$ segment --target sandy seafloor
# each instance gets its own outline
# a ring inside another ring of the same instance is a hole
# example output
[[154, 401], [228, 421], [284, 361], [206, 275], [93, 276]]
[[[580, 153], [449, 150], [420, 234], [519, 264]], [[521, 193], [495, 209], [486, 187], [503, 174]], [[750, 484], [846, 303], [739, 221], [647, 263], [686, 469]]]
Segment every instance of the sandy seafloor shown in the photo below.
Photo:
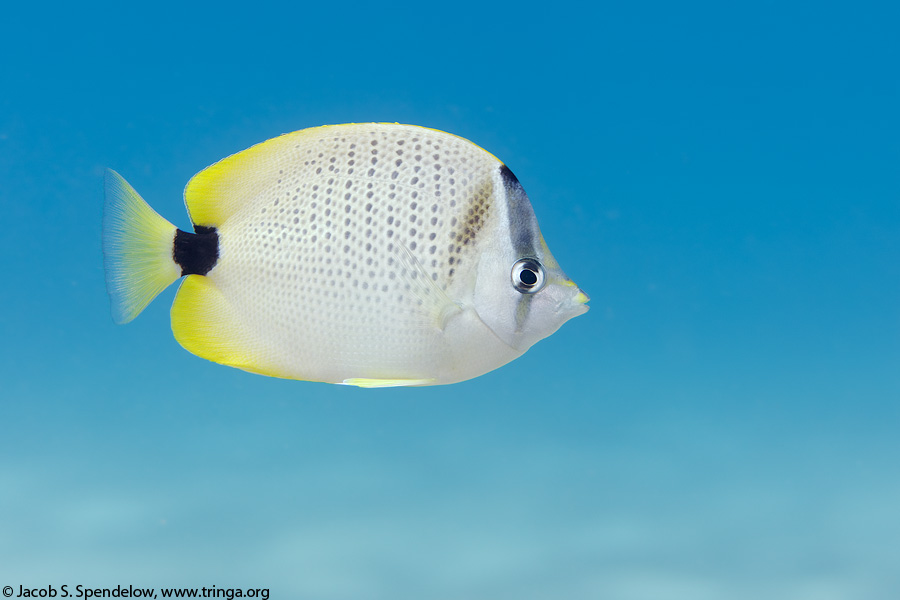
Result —
[[[900, 101], [898, 10], [885, 2], [841, 3], [601, 3], [589, 9], [558, 4], [484, 3], [313, 6], [260, 3], [239, 6], [50, 4], [6, 7], [0, 39], [0, 267], [0, 586], [178, 587], [267, 588], [274, 599], [351, 600], [758, 600], [887, 600], [900, 597]], [[591, 310], [502, 369], [466, 383], [438, 388], [369, 390], [270, 379], [215, 365], [182, 351], [168, 329], [172, 287], [127, 327], [112, 324], [104, 287], [100, 243], [103, 169], [114, 167], [164, 216], [187, 228], [181, 190], [192, 174], [223, 157], [278, 134], [324, 123], [394, 121], [435, 127], [469, 138], [505, 161], [526, 187], [552, 251], [567, 272], [591, 297]]]

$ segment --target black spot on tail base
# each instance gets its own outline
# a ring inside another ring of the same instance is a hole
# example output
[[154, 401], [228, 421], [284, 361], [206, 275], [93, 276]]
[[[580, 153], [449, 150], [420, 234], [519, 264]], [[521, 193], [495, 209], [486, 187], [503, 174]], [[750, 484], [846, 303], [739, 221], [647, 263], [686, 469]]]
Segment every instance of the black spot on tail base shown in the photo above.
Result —
[[217, 231], [214, 227], [195, 226], [196, 233], [191, 233], [180, 230], [176, 231], [173, 248], [173, 257], [175, 261], [182, 269], [182, 276], [193, 274], [207, 275], [216, 264], [219, 257], [219, 244]]

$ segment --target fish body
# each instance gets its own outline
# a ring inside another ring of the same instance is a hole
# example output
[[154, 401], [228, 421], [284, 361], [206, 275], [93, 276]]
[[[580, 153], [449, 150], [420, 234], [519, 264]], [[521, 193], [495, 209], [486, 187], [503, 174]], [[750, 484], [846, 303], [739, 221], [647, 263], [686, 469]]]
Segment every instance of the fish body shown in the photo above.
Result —
[[367, 386], [447, 384], [473, 378], [514, 360], [536, 342], [556, 331], [565, 321], [586, 311], [587, 296], [563, 273], [544, 242], [527, 195], [511, 171], [495, 157], [469, 141], [447, 133], [410, 125], [368, 123], [318, 127], [279, 136], [224, 159], [191, 178], [184, 196], [195, 232], [182, 232], [155, 213], [116, 172], [107, 172], [104, 220], [104, 260], [115, 322], [130, 322], [163, 288], [184, 277], [170, 312], [176, 340], [190, 352], [213, 361], [269, 376]]

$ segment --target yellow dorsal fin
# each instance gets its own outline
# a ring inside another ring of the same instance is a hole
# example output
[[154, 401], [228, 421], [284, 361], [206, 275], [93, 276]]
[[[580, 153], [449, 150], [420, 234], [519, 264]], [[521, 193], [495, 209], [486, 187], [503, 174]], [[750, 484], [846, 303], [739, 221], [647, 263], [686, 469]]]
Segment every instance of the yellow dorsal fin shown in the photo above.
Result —
[[351, 123], [345, 124], [320, 126], [285, 134], [258, 144], [228, 157], [208, 167], [194, 176], [185, 188], [185, 204], [195, 225], [218, 228], [232, 215], [254, 198], [263, 190], [271, 187], [278, 178], [280, 169], [286, 171], [292, 162], [306, 156], [309, 144], [320, 138], [338, 133], [352, 135], [359, 130], [383, 127], [395, 127], [425, 129], [417, 126], [386, 123]]
[[184, 192], [185, 202], [193, 224], [209, 227], [219, 227], [232, 215], [254, 198], [263, 190], [271, 187], [278, 179], [281, 170], [287, 170], [292, 161], [304, 156], [308, 144], [337, 130], [351, 132], [355, 129], [369, 127], [374, 124], [342, 124], [315, 127], [281, 135], [258, 144], [221, 160], [198, 173], [188, 182]]
[[219, 227], [233, 214], [278, 179], [279, 169], [284, 169], [291, 157], [291, 148], [296, 146], [318, 128], [313, 128], [283, 135], [258, 144], [221, 160], [198, 173], [188, 182], [184, 193], [186, 206], [194, 224], [209, 227]]

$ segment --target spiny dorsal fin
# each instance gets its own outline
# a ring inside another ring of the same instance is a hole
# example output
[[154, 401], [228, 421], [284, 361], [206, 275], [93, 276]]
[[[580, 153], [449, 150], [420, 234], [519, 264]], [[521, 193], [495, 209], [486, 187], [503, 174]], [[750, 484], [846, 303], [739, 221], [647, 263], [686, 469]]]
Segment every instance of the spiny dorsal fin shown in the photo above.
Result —
[[272, 185], [273, 180], [277, 180], [279, 170], [284, 168], [291, 145], [296, 145], [310, 129], [280, 136], [261, 143], [223, 159], [198, 173], [188, 182], [184, 193], [186, 207], [195, 226], [218, 228], [232, 215], [266, 188]]

